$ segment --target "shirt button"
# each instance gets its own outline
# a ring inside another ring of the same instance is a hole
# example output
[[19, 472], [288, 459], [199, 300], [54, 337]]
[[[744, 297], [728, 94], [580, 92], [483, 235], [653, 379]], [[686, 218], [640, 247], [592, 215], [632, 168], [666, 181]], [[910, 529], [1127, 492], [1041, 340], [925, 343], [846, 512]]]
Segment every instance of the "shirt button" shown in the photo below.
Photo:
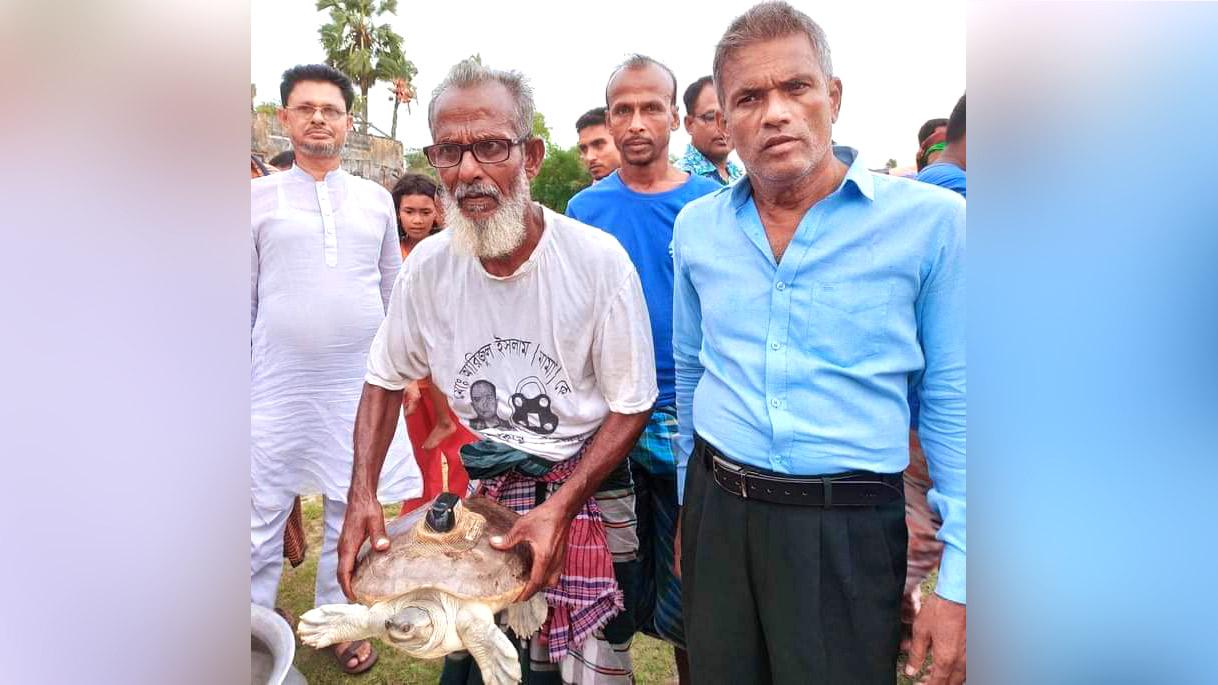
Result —
[[772, 407], [777, 408], [779, 407], [781, 403], [779, 399], [775, 398], [770, 400], [770, 403]]
[[770, 346], [772, 350], [779, 350], [781, 347], [781, 343], [777, 342], [772, 342]]
[[785, 289], [786, 285], [784, 282], [780, 281], [778, 282], [777, 282], [775, 286], [777, 290], [781, 291]]

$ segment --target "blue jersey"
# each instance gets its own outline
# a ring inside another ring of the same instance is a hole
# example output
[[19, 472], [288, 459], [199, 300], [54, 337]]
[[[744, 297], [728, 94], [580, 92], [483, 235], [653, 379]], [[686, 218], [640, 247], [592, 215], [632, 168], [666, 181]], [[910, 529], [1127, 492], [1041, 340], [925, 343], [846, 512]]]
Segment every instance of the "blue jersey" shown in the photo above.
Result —
[[953, 164], [944, 162], [937, 162], [926, 167], [917, 175], [916, 180], [940, 186], [959, 193], [962, 197], [966, 197], [966, 171]]
[[673, 226], [678, 213], [690, 201], [720, 189], [720, 185], [709, 179], [692, 174], [684, 184], [672, 190], [651, 194], [638, 193], [626, 186], [616, 171], [574, 196], [568, 203], [567, 214], [573, 218], [614, 235], [622, 244], [639, 273], [651, 321], [659, 394], [656, 406], [671, 406], [675, 400], [672, 342], [672, 318], [674, 275], [671, 248]]

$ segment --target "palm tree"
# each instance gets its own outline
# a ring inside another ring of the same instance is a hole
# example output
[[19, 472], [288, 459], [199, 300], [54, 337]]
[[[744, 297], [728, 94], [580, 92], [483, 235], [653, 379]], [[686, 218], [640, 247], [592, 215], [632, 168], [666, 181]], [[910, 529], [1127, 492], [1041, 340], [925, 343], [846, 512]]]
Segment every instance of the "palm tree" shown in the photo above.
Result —
[[379, 81], [389, 81], [395, 78], [408, 78], [415, 73], [414, 65], [402, 54], [402, 39], [389, 24], [378, 24], [374, 21], [384, 14], [396, 14], [397, 0], [317, 0], [318, 11], [329, 10], [330, 22], [321, 26], [319, 30], [321, 43], [326, 54], [326, 63], [346, 73], [359, 89], [362, 101], [358, 108], [361, 133], [368, 134], [367, 96], [370, 89]]
[[408, 60], [403, 59], [399, 61], [388, 60], [384, 62], [386, 75], [392, 83], [391, 90], [394, 105], [392, 121], [390, 131], [390, 138], [396, 139], [396, 130], [398, 119], [398, 109], [401, 104], [405, 104], [410, 112], [410, 103], [417, 97], [412, 81], [417, 71], [413, 64]]

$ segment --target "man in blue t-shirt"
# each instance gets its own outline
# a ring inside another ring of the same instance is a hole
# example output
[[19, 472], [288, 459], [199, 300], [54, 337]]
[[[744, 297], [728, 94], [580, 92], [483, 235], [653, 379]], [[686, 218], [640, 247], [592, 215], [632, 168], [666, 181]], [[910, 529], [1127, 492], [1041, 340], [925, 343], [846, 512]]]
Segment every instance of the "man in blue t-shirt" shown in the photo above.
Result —
[[636, 54], [613, 72], [606, 87], [607, 123], [621, 156], [621, 168], [570, 199], [566, 212], [571, 217], [611, 233], [622, 243], [639, 273], [651, 320], [659, 395], [650, 421], [630, 455], [632, 474], [635, 480], [642, 578], [635, 619], [639, 629], [674, 644], [681, 682], [689, 683], [681, 618], [680, 583], [673, 572], [673, 547], [677, 509], [676, 466], [672, 445], [676, 427], [672, 325], [674, 276], [671, 245], [675, 217], [688, 202], [721, 188], [717, 182], [676, 169], [668, 160], [669, 135], [680, 125], [676, 102], [677, 82], [670, 69], [650, 58]]
[[917, 180], [950, 189], [966, 197], [966, 153], [965, 96], [962, 95], [950, 116], [946, 132], [945, 146], [941, 155], [931, 164], [922, 169], [915, 178]]

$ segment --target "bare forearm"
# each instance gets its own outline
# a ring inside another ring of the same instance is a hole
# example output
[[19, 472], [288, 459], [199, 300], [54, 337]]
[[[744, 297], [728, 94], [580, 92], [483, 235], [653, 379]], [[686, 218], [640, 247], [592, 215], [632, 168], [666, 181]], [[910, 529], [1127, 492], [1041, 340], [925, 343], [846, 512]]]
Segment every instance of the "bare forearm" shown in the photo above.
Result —
[[569, 517], [573, 517], [587, 500], [594, 495], [602, 482], [625, 458], [638, 439], [650, 418], [650, 410], [635, 414], [610, 413], [586, 450], [584, 455], [571, 476], [555, 494], [552, 499]]
[[375, 498], [381, 470], [390, 444], [393, 438], [402, 404], [402, 391], [390, 391], [365, 382], [356, 416], [354, 434], [354, 458], [350, 490], [352, 495], [370, 495]]

